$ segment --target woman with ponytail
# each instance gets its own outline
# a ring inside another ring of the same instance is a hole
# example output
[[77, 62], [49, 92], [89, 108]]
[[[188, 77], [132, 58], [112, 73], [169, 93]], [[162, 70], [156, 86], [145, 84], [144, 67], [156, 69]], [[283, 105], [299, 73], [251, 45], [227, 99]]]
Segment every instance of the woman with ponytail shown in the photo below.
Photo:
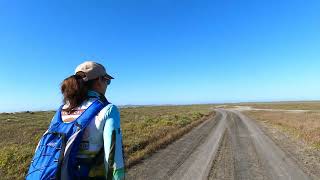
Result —
[[[122, 141], [122, 137], [120, 125], [120, 117], [118, 109], [116, 106], [110, 103], [105, 103], [107, 104], [90, 122], [84, 132], [79, 148], [77, 157], [79, 161], [79, 167], [82, 168], [82, 163], [89, 166], [87, 176], [81, 178], [88, 179], [96, 179], [119, 180], [124, 179], [124, 163]], [[75, 74], [65, 79], [64, 80], [61, 85], [61, 91], [63, 95], [63, 100], [64, 106], [62, 107], [61, 118], [65, 124], [72, 122], [78, 118], [96, 99], [100, 99], [101, 101], [108, 102], [105, 96], [107, 88], [113, 78], [109, 75], [107, 73], [103, 65], [92, 61], [88, 61], [79, 65], [75, 70]]]

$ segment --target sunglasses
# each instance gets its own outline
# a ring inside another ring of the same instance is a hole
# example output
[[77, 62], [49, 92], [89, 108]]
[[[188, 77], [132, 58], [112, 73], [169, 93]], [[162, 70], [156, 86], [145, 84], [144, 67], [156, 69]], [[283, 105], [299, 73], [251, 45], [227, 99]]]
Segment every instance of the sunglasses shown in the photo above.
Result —
[[107, 85], [110, 85], [111, 81], [111, 79], [110, 79], [106, 76], [102, 76], [102, 79], [105, 80]]

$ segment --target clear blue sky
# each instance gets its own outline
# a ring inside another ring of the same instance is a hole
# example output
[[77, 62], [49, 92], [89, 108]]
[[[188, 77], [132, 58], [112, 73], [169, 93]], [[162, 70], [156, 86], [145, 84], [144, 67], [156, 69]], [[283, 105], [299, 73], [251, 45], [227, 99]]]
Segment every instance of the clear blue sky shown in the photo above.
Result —
[[0, 4], [0, 59], [1, 63], [0, 78], [0, 111], [44, 110], [57, 108], [62, 100], [59, 87], [62, 80], [73, 73], [76, 66], [86, 60], [95, 60], [105, 65], [108, 72], [116, 78], [110, 85], [107, 96], [116, 105], [135, 104], [181, 104], [250, 101], [320, 100], [320, 0], [173, 0], [147, 0], [129, 1], [119, 0], [45, 1], [26, 1], [2, 0]]

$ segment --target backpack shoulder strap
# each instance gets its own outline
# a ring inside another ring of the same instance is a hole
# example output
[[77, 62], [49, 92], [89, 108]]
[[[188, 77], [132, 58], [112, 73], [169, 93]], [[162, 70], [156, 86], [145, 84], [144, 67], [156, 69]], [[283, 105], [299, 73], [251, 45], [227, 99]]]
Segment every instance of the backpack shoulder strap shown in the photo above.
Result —
[[76, 122], [78, 125], [78, 127], [82, 129], [82, 130], [87, 127], [87, 126], [90, 122], [90, 120], [102, 110], [108, 103], [106, 102], [104, 102], [99, 99], [97, 99], [83, 112], [84, 113], [80, 115], [76, 121]]
[[63, 106], [62, 104], [57, 110], [54, 115], [49, 125], [49, 129], [48, 127], [49, 131], [52, 127], [56, 126], [62, 122], [61, 118], [61, 114]]

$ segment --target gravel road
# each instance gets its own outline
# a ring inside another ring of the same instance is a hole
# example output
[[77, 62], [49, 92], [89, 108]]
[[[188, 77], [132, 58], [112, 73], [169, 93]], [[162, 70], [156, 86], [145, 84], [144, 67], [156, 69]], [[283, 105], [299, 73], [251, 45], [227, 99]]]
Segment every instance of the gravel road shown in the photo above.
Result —
[[206, 121], [164, 149], [160, 150], [137, 165], [128, 170], [127, 179], [164, 180], [170, 179], [175, 180], [185, 180], [224, 179], [229, 180], [233, 179], [240, 180], [260, 179], [281, 180], [296, 180], [319, 179], [320, 178], [303, 171], [304, 167], [299, 163], [283, 149], [276, 144], [259, 126], [256, 122], [248, 118], [236, 110], [230, 110], [218, 109], [215, 117]]

